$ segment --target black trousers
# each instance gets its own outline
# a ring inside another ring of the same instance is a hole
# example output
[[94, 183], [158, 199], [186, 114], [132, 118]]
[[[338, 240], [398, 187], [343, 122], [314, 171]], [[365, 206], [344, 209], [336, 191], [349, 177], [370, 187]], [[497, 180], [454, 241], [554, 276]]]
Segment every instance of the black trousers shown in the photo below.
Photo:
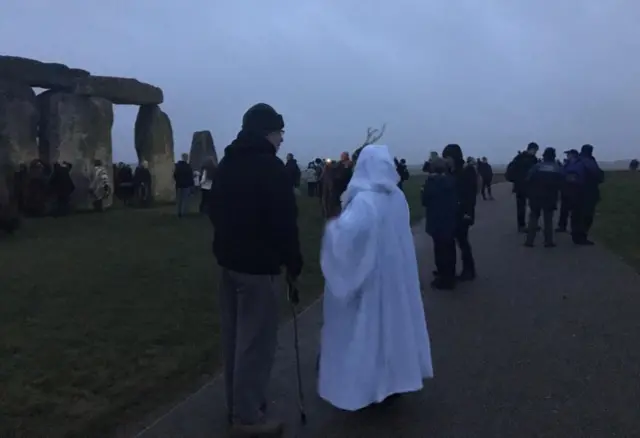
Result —
[[446, 238], [442, 238], [432, 237], [433, 241], [434, 258], [437, 272], [439, 277], [443, 282], [452, 283], [455, 281], [456, 269], [456, 245], [454, 237]]
[[562, 230], [566, 230], [567, 228], [570, 213], [571, 209], [570, 202], [570, 198], [566, 195], [563, 194], [561, 197], [560, 210], [558, 222], [558, 228]]
[[199, 212], [205, 214], [209, 213], [210, 191], [211, 190], [201, 189], [201, 198], [199, 208]]
[[53, 216], [57, 217], [62, 216], [69, 214], [70, 210], [70, 196], [66, 195], [58, 195], [56, 198], [53, 210]]
[[572, 240], [575, 242], [583, 242], [587, 240], [590, 229], [593, 223], [597, 203], [596, 200], [588, 199], [582, 196], [579, 196], [571, 202], [571, 230]]
[[486, 200], [486, 195], [490, 196], [488, 197], [493, 198], [491, 188], [492, 180], [490, 179], [482, 179], [481, 190], [481, 194], [482, 198]]
[[[457, 227], [455, 234], [455, 241], [460, 251], [462, 263], [462, 271], [474, 274], [476, 274], [475, 263], [468, 235], [469, 231], [469, 225], [461, 222]], [[454, 267], [455, 269], [455, 262]]]
[[529, 219], [526, 242], [533, 245], [539, 226], [539, 221], [541, 214], [543, 217], [543, 232], [545, 244], [549, 244], [553, 243], [553, 217], [554, 209], [543, 209], [537, 206], [530, 206], [530, 212]]
[[318, 195], [318, 183], [316, 182], [307, 182], [308, 196], [310, 197], [314, 197]]
[[527, 199], [526, 194], [522, 191], [515, 191], [516, 197], [517, 221], [518, 228], [526, 228], [526, 215]]

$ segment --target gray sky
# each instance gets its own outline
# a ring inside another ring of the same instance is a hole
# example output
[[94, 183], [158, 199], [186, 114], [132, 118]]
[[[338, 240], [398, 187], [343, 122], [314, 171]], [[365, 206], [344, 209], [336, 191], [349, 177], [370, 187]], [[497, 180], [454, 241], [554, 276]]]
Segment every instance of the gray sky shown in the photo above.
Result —
[[[589, 142], [595, 145], [598, 159], [611, 160], [640, 156], [640, 4], [632, 0], [421, 0], [200, 0], [166, 1], [6, 0], [0, 14], [1, 53], [59, 62], [98, 74], [134, 77], [161, 87], [166, 95], [163, 108], [172, 119], [177, 153], [188, 150], [193, 130], [210, 129], [220, 155], [238, 131], [242, 114], [251, 104], [263, 101], [271, 104], [285, 117], [286, 133], [282, 153], [292, 152], [304, 163], [317, 156], [337, 156], [343, 150], [353, 151], [362, 141], [367, 127], [388, 124], [383, 142], [389, 145], [394, 154], [416, 164], [449, 142], [458, 142], [468, 156], [486, 155], [494, 162], [504, 162], [530, 141], [562, 150]], [[113, 136], [115, 160], [134, 161], [133, 128], [137, 107], [117, 106]]]

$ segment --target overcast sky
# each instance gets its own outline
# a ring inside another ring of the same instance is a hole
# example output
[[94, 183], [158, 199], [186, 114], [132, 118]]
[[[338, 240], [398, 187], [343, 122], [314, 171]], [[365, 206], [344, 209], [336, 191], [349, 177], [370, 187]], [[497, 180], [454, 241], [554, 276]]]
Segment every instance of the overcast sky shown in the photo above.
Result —
[[[640, 3], [632, 0], [232, 0], [121, 0], [99, 1], [75, 0], [4, 0], [0, 14], [0, 52], [84, 68], [95, 74], [134, 77], [162, 88], [166, 99], [162, 107], [172, 119], [177, 154], [188, 150], [193, 131], [211, 129], [219, 155], [237, 133], [244, 110], [261, 100], [274, 106], [285, 117], [286, 131], [282, 152], [293, 152], [304, 163], [317, 156], [337, 156], [343, 150], [352, 151], [363, 141], [367, 127], [388, 123], [384, 140], [396, 155], [416, 164], [449, 142], [459, 142], [468, 156], [486, 155], [495, 162], [504, 162], [530, 141], [562, 150], [589, 142], [595, 145], [598, 159], [611, 160], [640, 156]], [[113, 136], [115, 160], [135, 161], [133, 130], [137, 107], [117, 106]]]

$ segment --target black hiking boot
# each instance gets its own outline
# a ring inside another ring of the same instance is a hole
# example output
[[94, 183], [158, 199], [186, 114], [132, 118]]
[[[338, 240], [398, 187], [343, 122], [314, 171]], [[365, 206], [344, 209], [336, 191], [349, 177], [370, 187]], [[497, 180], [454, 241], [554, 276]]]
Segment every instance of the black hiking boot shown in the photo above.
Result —
[[232, 438], [278, 438], [282, 436], [284, 431], [284, 427], [283, 422], [271, 421], [261, 423], [248, 425], [238, 424], [232, 424], [229, 430], [229, 436]]
[[553, 242], [545, 242], [544, 245], [545, 248], [551, 248], [556, 247], [556, 244]]
[[464, 270], [457, 276], [457, 280], [462, 282], [475, 280], [476, 276], [476, 272], [474, 271], [466, 270], [462, 269]]

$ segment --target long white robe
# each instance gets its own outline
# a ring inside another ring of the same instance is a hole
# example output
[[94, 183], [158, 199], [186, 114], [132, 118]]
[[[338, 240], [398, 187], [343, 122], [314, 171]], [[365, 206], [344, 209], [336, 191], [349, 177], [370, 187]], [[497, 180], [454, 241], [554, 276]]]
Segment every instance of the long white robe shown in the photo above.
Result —
[[341, 215], [326, 225], [321, 254], [321, 266], [325, 277], [324, 320], [321, 337], [321, 349], [318, 390], [321, 397], [340, 409], [356, 410], [381, 401], [393, 394], [421, 390], [424, 379], [433, 377], [430, 345], [419, 281], [415, 248], [410, 226], [409, 210], [404, 193], [396, 186], [399, 178], [387, 146], [369, 145], [363, 149], [358, 159], [353, 176], [343, 197], [343, 210]]

